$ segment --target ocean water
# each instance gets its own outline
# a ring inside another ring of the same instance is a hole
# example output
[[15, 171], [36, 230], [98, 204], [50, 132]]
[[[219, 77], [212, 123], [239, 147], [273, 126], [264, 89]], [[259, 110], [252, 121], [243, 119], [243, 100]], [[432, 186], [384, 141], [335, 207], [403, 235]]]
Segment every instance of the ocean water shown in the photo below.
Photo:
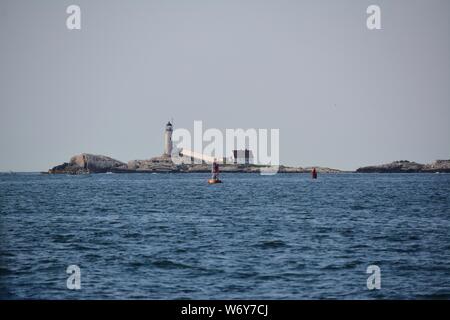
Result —
[[[255, 174], [223, 174], [223, 185], [207, 185], [208, 174], [103, 174], [78, 176], [27, 174], [0, 174], [0, 298], [5, 299], [391, 299], [450, 298], [450, 174], [321, 174], [316, 182], [305, 174], [281, 174], [274, 176], [262, 176]], [[381, 290], [368, 290], [366, 269], [369, 265], [378, 265], [381, 271]], [[67, 267], [74, 264], [81, 269], [81, 290], [67, 290]]]

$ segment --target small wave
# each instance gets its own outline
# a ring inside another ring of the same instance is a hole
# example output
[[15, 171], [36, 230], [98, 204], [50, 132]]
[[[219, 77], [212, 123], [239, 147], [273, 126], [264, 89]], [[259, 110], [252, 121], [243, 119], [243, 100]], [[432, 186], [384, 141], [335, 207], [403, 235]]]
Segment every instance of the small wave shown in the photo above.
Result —
[[289, 246], [283, 241], [281, 240], [271, 240], [269, 241], [265, 241], [257, 245], [259, 247], [263, 249], [268, 249], [285, 247]]
[[356, 249], [366, 249], [370, 247], [370, 246], [364, 243], [359, 243], [355, 244], [352, 244], [350, 248], [352, 249], [352, 251]]
[[1, 276], [5, 275], [14, 274], [14, 272], [13, 271], [9, 269], [4, 267], [0, 267], [0, 275], [3, 275]]
[[281, 278], [281, 276], [280, 275], [268, 274], [266, 275], [260, 275], [255, 278], [258, 280], [264, 281], [268, 281], [277, 280]]
[[147, 264], [141, 261], [133, 261], [129, 263], [129, 266], [134, 267], [132, 268], [137, 267], [141, 267]]
[[449, 300], [450, 298], [450, 292], [435, 292], [435, 293], [419, 295], [416, 296], [417, 299], [426, 300]]
[[16, 255], [12, 252], [7, 251], [3, 251], [1, 252], [0, 253], [0, 257], [13, 257]]
[[53, 241], [54, 241], [58, 243], [69, 243], [74, 238], [73, 235], [69, 234], [56, 234], [52, 236]]
[[356, 211], [364, 210], [368, 208], [365, 207], [360, 205], [353, 205], [349, 207], [351, 208], [349, 209]]
[[301, 278], [305, 275], [304, 274], [297, 272], [282, 272], [284, 273], [271, 274], [267, 274], [259, 275], [255, 278], [258, 280], [268, 281], [277, 280], [283, 279], [288, 280], [294, 279]]
[[327, 265], [321, 268], [323, 270], [337, 270], [342, 269], [342, 266], [341, 266], [334, 264], [330, 264], [328, 265]]
[[137, 239], [141, 237], [142, 235], [138, 233], [127, 233], [123, 235], [124, 238], [131, 239]]
[[247, 271], [245, 272], [237, 272], [233, 275], [237, 278], [240, 279], [246, 279], [253, 278], [259, 275], [257, 274], [259, 273], [252, 271]]
[[173, 261], [164, 259], [165, 260], [158, 260], [153, 262], [152, 264], [156, 267], [160, 268], [161, 269], [190, 269], [194, 267], [182, 263], [174, 262]]

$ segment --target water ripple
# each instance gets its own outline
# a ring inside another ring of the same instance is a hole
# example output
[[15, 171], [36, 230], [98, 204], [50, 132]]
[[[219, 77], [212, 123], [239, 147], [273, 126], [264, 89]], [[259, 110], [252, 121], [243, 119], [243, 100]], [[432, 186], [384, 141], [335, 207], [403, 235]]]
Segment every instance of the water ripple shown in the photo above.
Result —
[[[345, 174], [320, 176], [317, 182], [311, 181], [309, 175], [283, 174], [270, 177], [253, 174], [223, 174], [223, 184], [212, 188], [205, 182], [209, 174], [128, 174], [77, 176], [53, 176], [34, 174], [0, 175], [0, 298], [7, 299], [134, 299], [307, 299], [408, 299], [450, 299], [450, 255], [450, 175]], [[74, 292], [66, 289], [66, 267], [71, 264], [79, 265], [82, 271], [82, 290]], [[382, 290], [374, 292], [366, 289], [366, 267], [372, 264], [379, 265], [382, 271]]]

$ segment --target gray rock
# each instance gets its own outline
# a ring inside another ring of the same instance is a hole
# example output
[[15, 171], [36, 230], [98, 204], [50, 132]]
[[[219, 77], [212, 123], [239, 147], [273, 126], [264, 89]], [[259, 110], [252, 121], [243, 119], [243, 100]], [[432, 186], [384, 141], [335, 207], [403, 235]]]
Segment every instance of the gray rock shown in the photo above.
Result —
[[430, 173], [437, 172], [450, 172], [450, 160], [438, 160], [430, 164], [423, 164], [402, 160], [401, 161], [397, 161], [387, 164], [363, 167], [357, 169], [356, 172], [363, 173], [419, 173], [426, 172]]
[[155, 157], [147, 160], [133, 160], [128, 162], [127, 166], [127, 170], [123, 170], [122, 168], [112, 171], [115, 172], [171, 172], [175, 172], [179, 171], [179, 167], [173, 163], [169, 156], [164, 155], [159, 157]]
[[442, 172], [449, 173], [450, 171], [450, 160], [436, 160], [436, 161], [430, 164], [426, 164], [422, 169], [423, 172]]
[[114, 170], [115, 168], [126, 167], [125, 163], [119, 161], [109, 157], [101, 155], [97, 155], [82, 153], [71, 158], [69, 163], [64, 163], [61, 165], [56, 166], [49, 170], [49, 173], [56, 174], [60, 173], [65, 174], [72, 174], [95, 173], [103, 173]]

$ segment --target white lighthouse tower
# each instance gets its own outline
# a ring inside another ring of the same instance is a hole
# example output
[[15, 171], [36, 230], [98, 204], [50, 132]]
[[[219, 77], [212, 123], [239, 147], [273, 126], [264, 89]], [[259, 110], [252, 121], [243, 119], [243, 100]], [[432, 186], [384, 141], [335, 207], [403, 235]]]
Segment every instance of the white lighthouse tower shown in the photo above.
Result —
[[173, 145], [172, 144], [172, 138], [173, 128], [171, 122], [169, 121], [166, 125], [164, 136], [164, 155], [170, 157], [171, 157]]

